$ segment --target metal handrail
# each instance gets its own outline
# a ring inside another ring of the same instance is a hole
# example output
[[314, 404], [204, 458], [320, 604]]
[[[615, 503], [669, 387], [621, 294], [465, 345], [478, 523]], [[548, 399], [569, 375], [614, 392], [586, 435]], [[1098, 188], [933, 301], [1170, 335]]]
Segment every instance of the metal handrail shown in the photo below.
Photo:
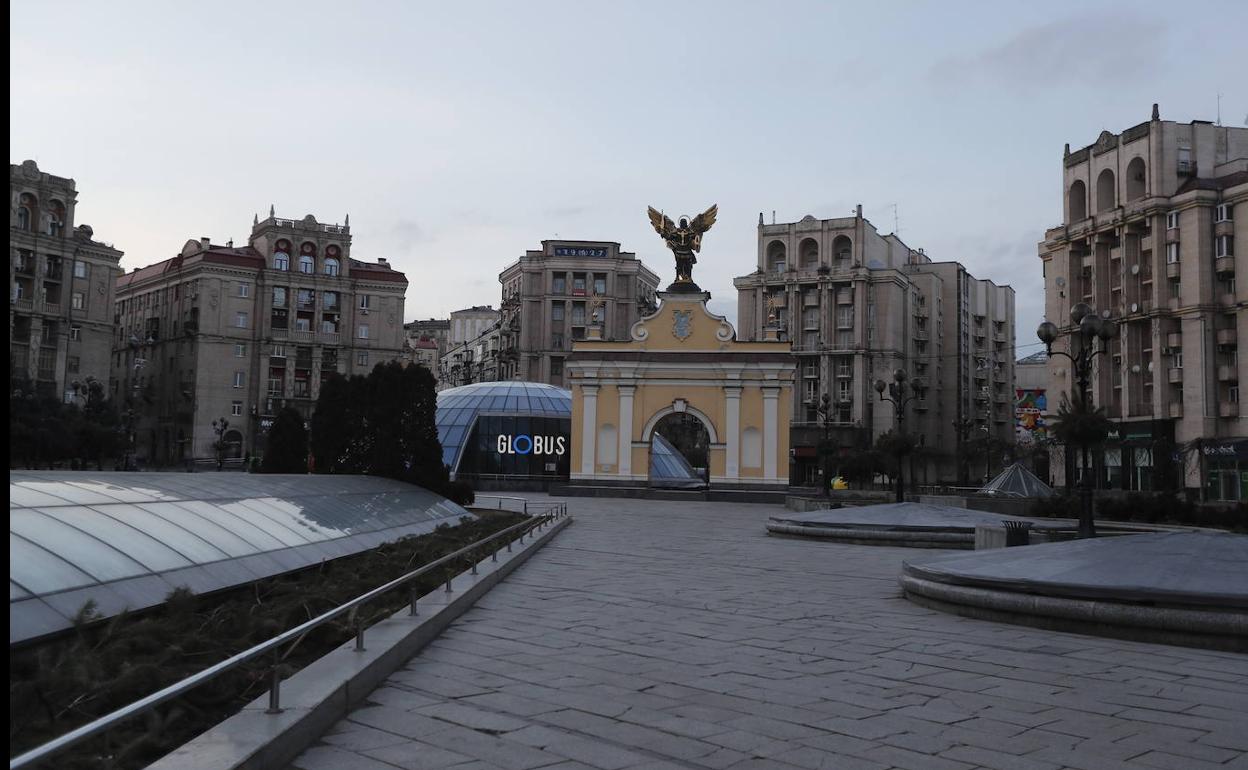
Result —
[[[85, 739], [101, 734], [118, 723], [137, 716], [267, 652], [273, 652], [269, 706], [266, 713], [273, 714], [280, 713], [280, 663], [284, 658], [277, 648], [294, 639], [287, 656], [308, 632], [348, 612], [353, 612], [363, 604], [489, 543], [519, 530], [519, 542], [523, 544], [526, 529], [540, 529], [556, 519], [567, 516], [566, 503], [557, 503], [553, 510], [533, 519], [518, 523], [435, 560], [301, 624], [218, 663], [18, 756], [10, 760], [10, 770], [27, 767], [57, 755]], [[364, 626], [356, 620], [355, 651], [363, 651]], [[410, 599], [410, 614], [417, 615], [417, 595], [413, 589]], [[445, 590], [452, 593], [451, 578], [447, 578]], [[477, 561], [472, 563], [472, 574], [477, 574]], [[491, 555], [491, 561], [497, 561], [497, 548]], [[510, 551], [512, 541], [508, 540], [506, 548]]]

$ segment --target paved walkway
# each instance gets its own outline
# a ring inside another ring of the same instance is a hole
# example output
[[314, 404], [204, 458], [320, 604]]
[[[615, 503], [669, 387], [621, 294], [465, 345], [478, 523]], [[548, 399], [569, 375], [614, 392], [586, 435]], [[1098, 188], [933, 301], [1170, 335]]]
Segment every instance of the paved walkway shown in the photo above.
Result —
[[896, 575], [910, 550], [767, 537], [763, 523], [778, 510], [767, 506], [572, 499], [576, 523], [493, 591], [294, 763], [302, 770], [482, 769], [828, 768], [833, 770], [967, 770], [980, 767], [1002, 770], [1111, 770], [1115, 768], [1248, 769], [1248, 660], [1245, 656], [1065, 634], [971, 620], [920, 608], [899, 597]]

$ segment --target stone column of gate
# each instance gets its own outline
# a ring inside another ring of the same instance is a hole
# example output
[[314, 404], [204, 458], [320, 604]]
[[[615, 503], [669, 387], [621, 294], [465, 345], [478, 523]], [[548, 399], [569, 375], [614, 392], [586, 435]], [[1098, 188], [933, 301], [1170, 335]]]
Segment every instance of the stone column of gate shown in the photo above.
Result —
[[635, 391], [635, 385], [617, 385], [619, 395], [618, 466], [618, 475], [626, 478], [630, 476], [632, 472], [631, 468], [633, 432], [633, 399]]
[[595, 462], [595, 449], [597, 432], [598, 428], [596, 410], [597, 394], [599, 389], [599, 385], [582, 385], [583, 401], [582, 422], [581, 459], [581, 473], [590, 478], [596, 473]]
[[776, 481], [777, 473], [778, 430], [778, 403], [780, 390], [779, 386], [763, 386], [762, 390], [763, 404], [763, 448], [764, 476], [766, 481]]
[[740, 400], [742, 388], [738, 386], [724, 386], [726, 412], [725, 419], [725, 476], [728, 480], [735, 481], [739, 479], [740, 441]]

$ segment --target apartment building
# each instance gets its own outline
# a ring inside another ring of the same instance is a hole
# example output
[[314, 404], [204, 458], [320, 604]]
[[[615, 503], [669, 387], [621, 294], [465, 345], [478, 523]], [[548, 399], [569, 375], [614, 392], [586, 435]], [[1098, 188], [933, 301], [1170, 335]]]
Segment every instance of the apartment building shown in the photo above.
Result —
[[502, 288], [500, 355], [514, 365], [512, 372], [519, 379], [565, 387], [564, 362], [571, 349], [572, 340], [586, 339], [586, 330], [592, 319], [591, 299], [600, 300], [602, 339], [610, 341], [628, 340], [632, 325], [643, 316], [655, 311], [659, 277], [631, 253], [622, 251], [619, 243], [598, 241], [545, 240], [540, 250], [530, 250], [498, 275]]
[[439, 356], [444, 355], [449, 346], [450, 332], [450, 319], [426, 319], [413, 321], [405, 324], [404, 328], [409, 344], [422, 338], [433, 340], [437, 346]]
[[500, 322], [501, 316], [500, 312], [487, 305], [468, 308], [452, 312], [448, 321], [449, 336], [447, 350], [439, 358], [438, 389], [444, 389], [478, 382], [511, 379], [514, 372], [509, 365], [512, 361], [501, 356], [503, 334]]
[[324, 224], [310, 215], [300, 220], [277, 218], [271, 209], [267, 220], [254, 219], [248, 246], [215, 245], [207, 238], [188, 241], [177, 256], [125, 274], [117, 280], [112, 392], [128, 403], [136, 415], [136, 456], [150, 464], [168, 465], [215, 456], [214, 444], [221, 439], [232, 457], [262, 451], [265, 434], [278, 410], [289, 405], [310, 418], [322, 381], [332, 373], [366, 374], [378, 363], [402, 358], [404, 345], [403, 310], [407, 279], [381, 259], [374, 264], [351, 258], [350, 224]]
[[90, 225], [76, 223], [77, 190], [75, 180], [42, 172], [33, 160], [10, 166], [11, 207], [10, 230], [10, 378], [58, 395], [68, 403], [85, 403], [88, 383], [95, 381], [106, 386], [111, 374], [114, 283], [121, 270], [119, 262], [123, 252], [96, 240]]
[[[1162, 121], [1156, 104], [1151, 119], [1116, 134], [1105, 130], [1094, 143], [1072, 152], [1067, 144], [1063, 159], [1063, 223], [1047, 231], [1038, 251], [1044, 268], [1047, 317], [1068, 333], [1070, 306], [1083, 301], [1119, 322], [1119, 334], [1095, 368], [1091, 397], [1117, 424], [1104, 451], [1096, 454], [1090, 471], [1099, 487], [1134, 490], [1187, 488], [1213, 499], [1248, 499], [1248, 418], [1240, 410], [1239, 387], [1245, 365], [1238, 354], [1238, 339], [1248, 334], [1244, 245], [1248, 232], [1248, 129], [1215, 125], [1205, 121]], [[1076, 386], [1068, 359], [1055, 355], [1048, 363], [1052, 393], [1071, 393]], [[1065, 466], [1057, 463], [1053, 472], [1059, 484], [1077, 475], [1073, 456]], [[1063, 336], [1054, 347], [1065, 351], [1071, 340]]]
[[[911, 478], [921, 481], [951, 480], [965, 473], [964, 446], [979, 438], [992, 437], [1000, 448], [1012, 442], [1014, 295], [1012, 288], [974, 278], [957, 262], [934, 262], [920, 249], [911, 249], [893, 234], [881, 235], [858, 207], [855, 216], [824, 220], [808, 216], [797, 222], [767, 225], [759, 218], [757, 270], [733, 280], [738, 292], [738, 333], [743, 339], [761, 340], [768, 324], [779, 327], [781, 338], [789, 340], [799, 361], [790, 430], [792, 451], [791, 484], [817, 484], [820, 467], [818, 444], [826, 436], [838, 444], [842, 455], [871, 446], [876, 437], [895, 428], [895, 405], [880, 400], [872, 385], [876, 379], [890, 380], [896, 368], [926, 386], [925, 395], [907, 404], [904, 431], [919, 440]], [[825, 394], [830, 397], [832, 417], [825, 426], [817, 410]]]

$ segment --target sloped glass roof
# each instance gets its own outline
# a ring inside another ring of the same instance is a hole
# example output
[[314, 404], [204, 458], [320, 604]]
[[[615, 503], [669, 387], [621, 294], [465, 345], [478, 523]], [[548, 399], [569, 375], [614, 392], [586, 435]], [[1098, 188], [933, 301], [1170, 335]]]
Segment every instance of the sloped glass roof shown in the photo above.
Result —
[[312, 475], [44, 472], [10, 472], [10, 644], [67, 629], [88, 600], [103, 617], [159, 605], [173, 589], [185, 586], [198, 593], [230, 587], [365, 550], [400, 537], [432, 531], [437, 525], [471, 515], [464, 508], [420, 487], [377, 477]]
[[546, 384], [514, 381], [497, 381], [476, 383], [448, 389], [438, 392], [436, 423], [444, 455], [444, 463], [454, 471], [458, 466], [463, 448], [479, 415], [524, 416], [545, 416], [571, 418], [571, 391]]
[[701, 488], [707, 484], [676, 447], [656, 431], [652, 435], [649, 472], [651, 485], [658, 487], [679, 488]]

